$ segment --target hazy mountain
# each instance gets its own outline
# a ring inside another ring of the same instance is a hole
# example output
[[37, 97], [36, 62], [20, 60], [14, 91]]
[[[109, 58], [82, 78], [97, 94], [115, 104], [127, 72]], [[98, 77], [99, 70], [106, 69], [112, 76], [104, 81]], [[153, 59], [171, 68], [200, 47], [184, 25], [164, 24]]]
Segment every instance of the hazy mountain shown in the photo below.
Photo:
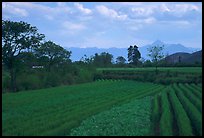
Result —
[[[71, 57], [72, 61], [76, 61], [80, 60], [85, 54], [88, 57], [92, 56], [93, 54], [93, 57], [95, 53], [99, 53], [99, 54], [103, 52], [107, 52], [113, 55], [114, 57], [114, 61], [118, 56], [122, 56], [127, 59], [127, 49], [130, 46], [127, 46], [127, 48], [115, 48], [116, 47], [106, 49], [104, 48], [98, 48], [94, 47], [88, 48], [79, 48], [73, 47], [66, 49], [72, 51], [72, 53]], [[147, 48], [157, 45], [158, 46], [164, 46], [164, 48], [163, 52], [166, 56], [167, 52], [169, 56], [170, 55], [179, 52], [191, 53], [202, 49], [196, 48], [194, 48], [186, 47], [181, 44], [167, 44], [159, 40], [157, 40], [151, 44], [146, 45], [141, 47], [139, 47], [139, 52], [140, 50], [141, 55], [144, 59], [148, 59], [150, 58], [146, 55], [148, 54]]]
[[152, 46], [164, 46], [163, 54], [166, 55], [168, 54], [169, 55], [179, 52], [192, 53], [196, 51], [200, 50], [202, 49], [196, 48], [186, 47], [181, 44], [167, 44], [159, 40], [158, 40], [154, 42], [153, 43], [139, 48], [140, 52], [142, 53], [142, 57], [146, 58], [144, 59], [149, 59], [148, 55], [147, 57], [148, 52], [147, 48], [150, 48]]

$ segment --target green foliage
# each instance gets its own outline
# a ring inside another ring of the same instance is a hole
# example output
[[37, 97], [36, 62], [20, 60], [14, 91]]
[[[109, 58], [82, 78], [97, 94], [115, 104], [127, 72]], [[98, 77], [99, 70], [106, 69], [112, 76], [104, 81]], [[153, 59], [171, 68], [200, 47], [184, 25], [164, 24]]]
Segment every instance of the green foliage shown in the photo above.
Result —
[[73, 136], [140, 136], [149, 135], [150, 131], [150, 125], [151, 101], [150, 97], [148, 97], [138, 100], [133, 100], [126, 104], [124, 104], [120, 106], [116, 106], [112, 108], [111, 109], [100, 113], [90, 117], [83, 121], [79, 127], [72, 129], [70, 135]]
[[50, 71], [51, 67], [52, 67], [57, 64], [59, 66], [60, 63], [65, 62], [70, 60], [71, 52], [66, 50], [62, 47], [58, 45], [51, 41], [48, 41], [44, 43], [39, 47], [41, 48], [36, 49], [36, 55], [39, 56], [37, 57], [42, 59], [42, 58], [46, 59], [47, 57], [47, 64], [44, 64], [48, 67], [48, 71]]
[[2, 60], [4, 64], [9, 70], [11, 78], [10, 80], [11, 82], [11, 91], [16, 91], [16, 72], [17, 58], [21, 53], [21, 52], [26, 50], [28, 51], [32, 51], [32, 49], [36, 49], [40, 44], [44, 37], [44, 35], [37, 32], [37, 28], [35, 27], [33, 27], [29, 24], [21, 21], [21, 22], [6, 21], [2, 20]]
[[152, 59], [152, 61], [154, 64], [156, 68], [156, 74], [157, 72], [158, 61], [160, 61], [164, 56], [162, 52], [162, 51], [164, 48], [164, 46], [153, 46], [147, 49], [149, 52], [148, 56]]
[[139, 62], [139, 60], [141, 57], [141, 55], [139, 51], [137, 46], [135, 44], [133, 48], [133, 46], [130, 46], [128, 49], [128, 61], [129, 63], [137, 66]]
[[10, 76], [8, 72], [4, 70], [2, 72], [2, 93], [7, 92], [9, 91], [10, 85]]
[[179, 131], [179, 135], [182, 136], [192, 136], [193, 134], [193, 133], [190, 120], [188, 117], [188, 116], [181, 103], [176, 95], [174, 90], [171, 87], [170, 90], [169, 94], [170, 98], [170, 101], [173, 107], [173, 109], [175, 113], [177, 123]]
[[18, 75], [17, 84], [17, 91], [21, 90], [25, 90], [36, 89], [42, 88], [42, 84], [43, 84], [42, 80], [40, 80], [40, 78], [35, 74], [23, 74], [19, 76]]
[[93, 58], [93, 64], [98, 67], [110, 67], [112, 64], [113, 55], [110, 54], [105, 52], [100, 53], [102, 54], [97, 54], [97, 52]]
[[120, 65], [121, 66], [125, 64], [126, 60], [123, 56], [118, 56], [116, 59], [116, 64]]

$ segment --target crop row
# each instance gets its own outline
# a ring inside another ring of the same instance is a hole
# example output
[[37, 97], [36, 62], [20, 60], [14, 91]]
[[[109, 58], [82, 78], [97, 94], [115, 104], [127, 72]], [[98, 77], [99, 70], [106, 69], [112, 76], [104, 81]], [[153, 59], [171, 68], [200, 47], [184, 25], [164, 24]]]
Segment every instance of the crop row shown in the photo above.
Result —
[[[172, 135], [189, 136], [195, 135], [200, 136], [202, 135], [202, 101], [196, 95], [197, 90], [192, 89], [192, 84], [174, 84], [169, 86], [154, 97], [153, 104], [153, 110], [152, 115], [153, 119], [155, 135], [172, 136]], [[196, 87], [200, 87], [198, 86], [196, 85]]]
[[179, 99], [182, 103], [185, 110], [188, 115], [189, 119], [191, 120], [192, 128], [193, 128], [195, 132], [193, 132], [197, 135], [200, 135], [201, 137], [202, 133], [202, 116], [201, 114], [194, 104], [193, 105], [187, 97], [185, 97], [184, 93], [186, 93], [186, 91], [182, 91], [177, 85], [174, 85], [174, 89], [176, 90], [176, 94], [177, 94]]

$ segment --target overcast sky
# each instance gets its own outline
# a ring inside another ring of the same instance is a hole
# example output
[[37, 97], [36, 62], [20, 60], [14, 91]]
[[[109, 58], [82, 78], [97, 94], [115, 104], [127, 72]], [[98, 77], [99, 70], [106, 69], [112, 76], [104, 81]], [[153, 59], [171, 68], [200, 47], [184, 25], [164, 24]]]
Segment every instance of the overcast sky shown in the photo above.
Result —
[[166, 43], [173, 43], [175, 44], [180, 43], [188, 47], [202, 48], [202, 2], [181, 2], [177, 3], [169, 2], [117, 2], [119, 3], [111, 2], [105, 2], [103, 3], [97, 2], [26, 2], [2, 2], [2, 18], [5, 20], [20, 21], [24, 21], [38, 28], [40, 33], [45, 34], [46, 40], [50, 40], [64, 47], [98, 47], [102, 48], [117, 47], [127, 47], [130, 45], [136, 44], [140, 47], [153, 42], [158, 39]]

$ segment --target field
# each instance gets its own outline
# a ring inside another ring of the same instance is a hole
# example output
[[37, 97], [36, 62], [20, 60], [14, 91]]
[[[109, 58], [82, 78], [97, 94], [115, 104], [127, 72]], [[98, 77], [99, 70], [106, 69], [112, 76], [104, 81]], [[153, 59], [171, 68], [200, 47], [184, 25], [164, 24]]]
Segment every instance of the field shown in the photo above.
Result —
[[202, 68], [200, 67], [158, 67], [158, 72], [156, 72], [154, 67], [148, 67], [146, 68], [97, 68], [97, 73], [95, 76], [95, 80], [100, 79], [116, 79], [135, 80], [145, 82], [151, 82], [167, 85], [174, 83], [202, 83]]
[[57, 136], [68, 135], [202, 135], [202, 84], [173, 84], [168, 86], [146, 82], [145, 83], [128, 80], [102, 80], [89, 83], [70, 86], [64, 86], [52, 88], [14, 93], [2, 94], [2, 135], [53, 135]]
[[[202, 73], [202, 67], [158, 67], [157, 69], [160, 71], [165, 72], [163, 71], [167, 72], [165, 71], [174, 72], [189, 73]], [[150, 72], [155, 71], [155, 67], [148, 67], [142, 68], [142, 67], [140, 68], [99, 68], [96, 70], [101, 71], [137, 71], [135, 72], [140, 71], [146, 71]]]

